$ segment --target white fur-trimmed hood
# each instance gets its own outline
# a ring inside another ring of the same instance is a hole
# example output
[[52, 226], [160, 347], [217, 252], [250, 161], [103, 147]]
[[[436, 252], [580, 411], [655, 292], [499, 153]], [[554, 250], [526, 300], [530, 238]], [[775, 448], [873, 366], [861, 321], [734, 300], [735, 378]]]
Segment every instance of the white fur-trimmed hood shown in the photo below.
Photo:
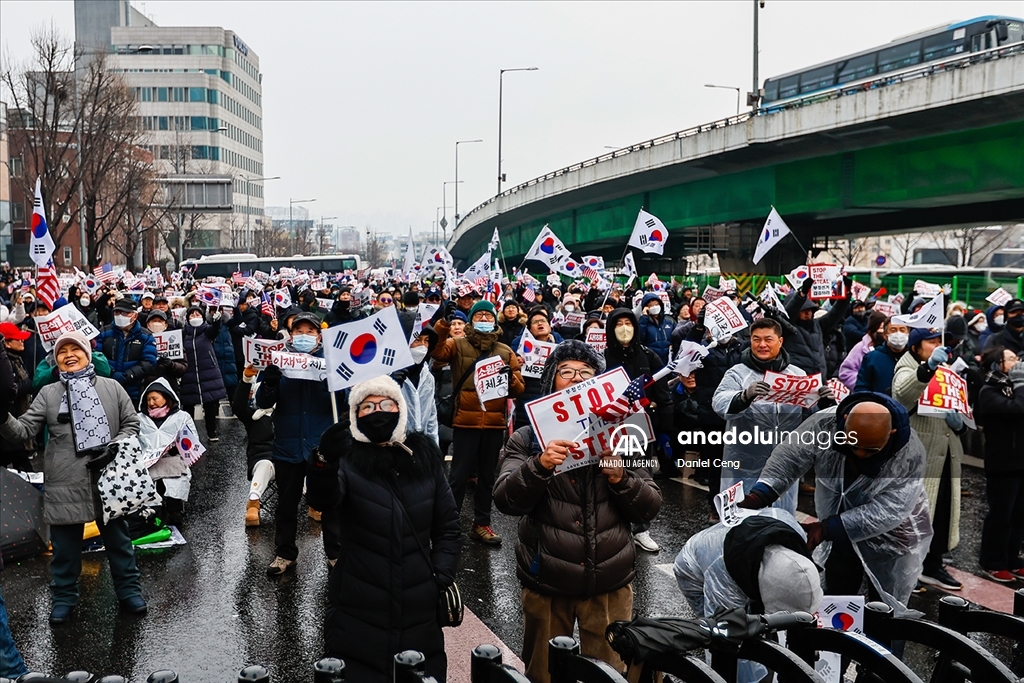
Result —
[[349, 415], [351, 432], [355, 440], [365, 443], [370, 443], [369, 439], [357, 428], [357, 405], [368, 397], [375, 395], [384, 396], [393, 400], [399, 405], [399, 419], [390, 441], [400, 443], [404, 442], [406, 436], [408, 409], [400, 387], [390, 376], [382, 375], [373, 379], [362, 382], [352, 387], [349, 393]]

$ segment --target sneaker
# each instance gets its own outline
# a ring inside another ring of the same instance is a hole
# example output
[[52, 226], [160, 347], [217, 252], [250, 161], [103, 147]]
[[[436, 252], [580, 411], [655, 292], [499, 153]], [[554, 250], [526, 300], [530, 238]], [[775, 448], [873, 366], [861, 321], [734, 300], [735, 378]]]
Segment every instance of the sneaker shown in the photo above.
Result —
[[[1017, 577], [1010, 570], [984, 570], [983, 568], [982, 572], [986, 577], [993, 581], [1000, 583], [1013, 583]], [[1023, 574], [1020, 578], [1024, 578]]]
[[209, 439], [211, 443], [215, 442], [219, 442], [220, 438], [218, 437], [220, 436], [212, 435]]
[[146, 614], [148, 610], [147, 602], [140, 596], [133, 596], [135, 597], [128, 598], [119, 602], [120, 609], [124, 612], [140, 616]]
[[912, 594], [921, 594], [925, 593], [927, 589], [923, 583], [919, 579], [915, 584], [914, 588], [912, 590]]
[[634, 535], [634, 541], [638, 547], [647, 552], [655, 553], [660, 551], [660, 547], [650, 535], [648, 531], [643, 531]]
[[947, 572], [945, 567], [940, 567], [936, 569], [924, 572], [920, 575], [918, 580], [924, 584], [939, 587], [948, 590], [960, 590], [963, 588], [962, 584], [953, 577]]
[[475, 540], [484, 544], [496, 546], [501, 544], [502, 540], [501, 536], [494, 532], [490, 526], [473, 525], [470, 536]]
[[1010, 569], [1010, 573], [1017, 579], [1024, 580], [1024, 568], [1020, 568], [1011, 570]]
[[55, 625], [64, 624], [70, 620], [73, 606], [65, 605], [53, 605], [49, 619], [49, 623]]
[[278, 556], [273, 561], [267, 568], [267, 576], [280, 576], [289, 570], [294, 568], [296, 564], [296, 561], [286, 559]]
[[245, 516], [245, 526], [249, 527], [260, 526], [260, 512], [261, 502], [258, 500], [249, 500], [247, 504]]
[[322, 522], [322, 513], [316, 510], [309, 506], [308, 511], [308, 517], [312, 520], [318, 522]]

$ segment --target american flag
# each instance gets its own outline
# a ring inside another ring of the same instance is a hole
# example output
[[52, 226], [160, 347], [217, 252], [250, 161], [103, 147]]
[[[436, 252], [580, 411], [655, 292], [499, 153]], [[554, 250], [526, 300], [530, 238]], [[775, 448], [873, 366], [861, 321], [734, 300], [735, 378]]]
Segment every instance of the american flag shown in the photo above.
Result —
[[536, 295], [532, 283], [523, 290], [522, 296], [523, 300], [528, 303], [532, 303], [536, 301]]
[[55, 300], [61, 296], [60, 288], [52, 258], [44, 266], [39, 268], [37, 273], [36, 290], [40, 301], [44, 302], [50, 310], [53, 310]]
[[263, 291], [261, 294], [261, 310], [262, 314], [272, 317], [274, 316], [274, 306], [267, 292]]
[[108, 283], [115, 282], [118, 278], [114, 272], [111, 264], [108, 262], [94, 268], [93, 273], [101, 282]]
[[593, 413], [602, 419], [608, 421], [616, 421], [621, 420], [645, 408], [650, 402], [646, 395], [646, 389], [655, 383], [649, 375], [642, 375], [631, 381], [622, 394], [611, 403], [594, 409]]
[[592, 281], [599, 278], [599, 272], [592, 267], [583, 264], [582, 271], [586, 278]]

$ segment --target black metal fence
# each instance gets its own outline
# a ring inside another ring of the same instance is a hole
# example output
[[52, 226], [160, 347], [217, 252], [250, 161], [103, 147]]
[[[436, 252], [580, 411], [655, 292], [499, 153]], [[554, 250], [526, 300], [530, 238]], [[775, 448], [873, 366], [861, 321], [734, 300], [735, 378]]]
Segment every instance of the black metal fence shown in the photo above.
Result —
[[[650, 619], [621, 622], [609, 628], [609, 642], [628, 664], [639, 669], [639, 683], [655, 683], [666, 673], [683, 683], [735, 683], [739, 659], [760, 664], [777, 673], [779, 683], [825, 683], [813, 667], [820, 651], [839, 654], [844, 671], [851, 664], [857, 667], [859, 683], [922, 683], [921, 678], [901, 661], [892, 651], [902, 652], [904, 643], [913, 643], [935, 651], [935, 663], [930, 683], [1020, 683], [1024, 674], [1024, 588], [1015, 592], [1014, 615], [974, 608], [963, 598], [950, 595], [940, 599], [938, 622], [895, 617], [892, 609], [881, 601], [865, 605], [864, 634], [817, 628], [816, 620], [811, 614], [801, 613], [748, 617], [737, 631], [737, 621]], [[606, 662], [581, 654], [579, 642], [568, 636], [558, 636], [549, 641], [549, 672], [552, 683], [626, 683], [625, 675]], [[499, 648], [483, 643], [471, 652], [471, 683], [530, 683], [524, 674], [503, 662]], [[425, 657], [419, 652], [406, 651], [394, 656], [394, 683], [437, 683], [424, 672]], [[35, 673], [20, 677], [16, 683], [129, 683], [119, 675], [98, 676], [78, 670], [58, 679]], [[346, 666], [340, 659], [318, 660], [310, 674], [314, 683], [344, 683]], [[968, 636], [976, 633], [1007, 640], [1011, 647], [1009, 661], [1003, 661]], [[270, 672], [260, 664], [242, 668], [237, 677], [238, 683], [271, 683]], [[700, 644], [681, 648], [671, 645], [682, 624]], [[147, 683], [180, 683], [174, 671], [158, 671], [147, 677]], [[642, 621], [643, 647], [636, 647], [637, 637], [627, 644], [621, 634]], [[779, 633], [786, 632], [786, 647], [779, 644]], [[710, 654], [710, 664], [703, 655], [702, 648]], [[14, 683], [1, 677], [0, 683]]]

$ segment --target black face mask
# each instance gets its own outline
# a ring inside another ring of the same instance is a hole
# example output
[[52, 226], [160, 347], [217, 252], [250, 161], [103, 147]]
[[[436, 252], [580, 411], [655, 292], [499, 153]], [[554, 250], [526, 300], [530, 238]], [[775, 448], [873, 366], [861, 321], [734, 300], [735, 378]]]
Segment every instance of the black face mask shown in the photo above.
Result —
[[349, 309], [350, 305], [350, 300], [342, 300], [340, 299], [336, 301], [335, 306], [340, 310], [344, 311]]
[[1024, 329], [1024, 316], [1017, 316], [1006, 319], [1006, 325], [1015, 331], [1019, 331]]
[[371, 443], [384, 443], [392, 439], [393, 434], [398, 424], [400, 413], [394, 412], [376, 411], [368, 415], [357, 417], [356, 424], [358, 430], [364, 434]]
[[885, 344], [886, 340], [883, 334], [879, 332], [877, 332], [872, 335], [872, 339], [873, 345], [879, 347]]
[[855, 312], [851, 315], [858, 320], [862, 320], [866, 317], [866, 313], [862, 311], [860, 312]]

